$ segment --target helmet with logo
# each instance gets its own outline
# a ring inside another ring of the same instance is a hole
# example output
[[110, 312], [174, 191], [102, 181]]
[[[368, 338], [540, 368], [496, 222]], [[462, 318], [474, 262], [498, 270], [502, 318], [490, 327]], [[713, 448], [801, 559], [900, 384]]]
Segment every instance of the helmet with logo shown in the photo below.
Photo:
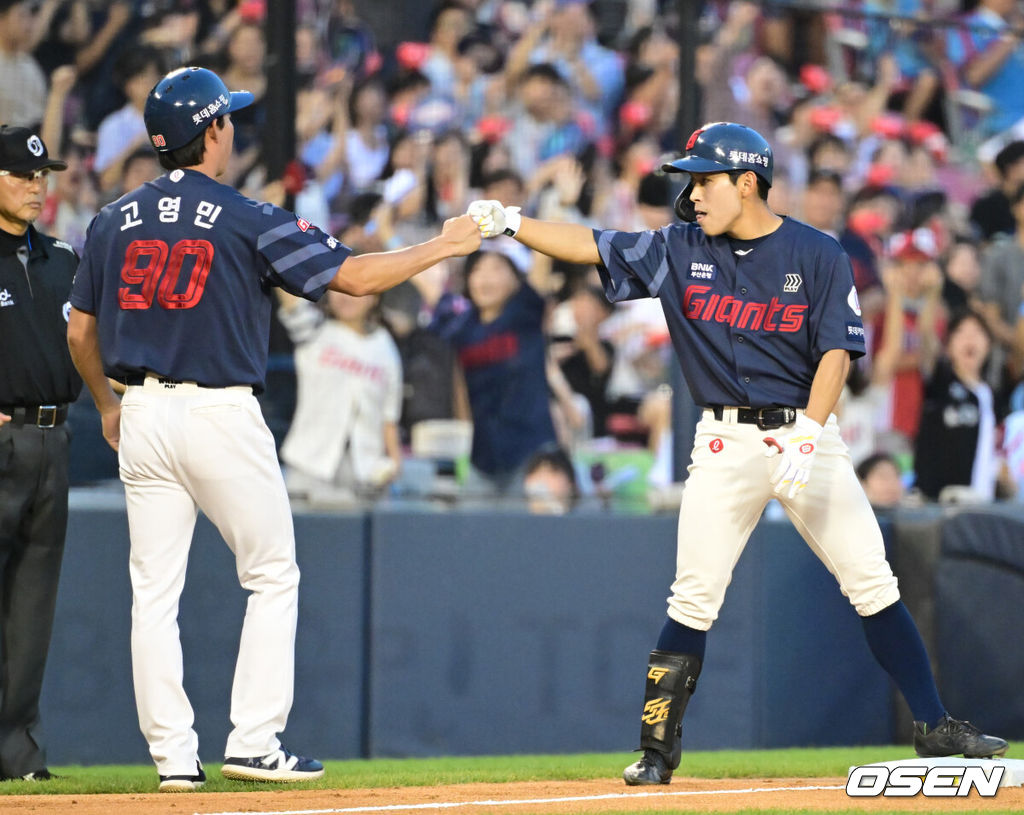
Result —
[[255, 99], [249, 91], [230, 92], [217, 74], [205, 68], [184, 67], [175, 70], [163, 77], [151, 91], [144, 107], [144, 119], [152, 146], [159, 152], [170, 152], [186, 145], [202, 132], [217, 118], [250, 105]]
[[[771, 187], [773, 174], [773, 155], [771, 147], [760, 133], [744, 125], [727, 122], [717, 122], [704, 125], [691, 135], [686, 144], [686, 154], [681, 158], [663, 165], [664, 172], [713, 173], [740, 171], [752, 171]], [[689, 198], [693, 185], [691, 181], [677, 198], [675, 204], [675, 211], [682, 220], [691, 221], [695, 219], [692, 203]]]

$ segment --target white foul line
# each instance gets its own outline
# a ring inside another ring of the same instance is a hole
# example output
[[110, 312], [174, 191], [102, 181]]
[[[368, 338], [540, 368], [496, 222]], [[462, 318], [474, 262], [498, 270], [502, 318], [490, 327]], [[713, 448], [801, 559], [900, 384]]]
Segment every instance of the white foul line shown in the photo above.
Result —
[[477, 801], [382, 805], [326, 809], [277, 811], [257, 813], [252, 810], [241, 812], [195, 813], [193, 815], [339, 815], [345, 813], [365, 813], [446, 809], [474, 806], [499, 806], [543, 804], [623, 799], [715, 795], [828, 790], [844, 790], [844, 785], [830, 786], [811, 786], [734, 789], [702, 791], [647, 792], [613, 793], [597, 795], [512, 800], [508, 799]]

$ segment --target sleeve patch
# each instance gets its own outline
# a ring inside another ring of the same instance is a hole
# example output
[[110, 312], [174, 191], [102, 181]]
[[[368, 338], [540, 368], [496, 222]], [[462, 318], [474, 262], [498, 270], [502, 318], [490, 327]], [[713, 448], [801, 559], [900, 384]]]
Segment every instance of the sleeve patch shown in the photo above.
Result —
[[846, 333], [847, 339], [856, 342], [863, 344], [865, 341], [865, 331], [863, 327], [860, 323], [856, 323], [846, 322]]

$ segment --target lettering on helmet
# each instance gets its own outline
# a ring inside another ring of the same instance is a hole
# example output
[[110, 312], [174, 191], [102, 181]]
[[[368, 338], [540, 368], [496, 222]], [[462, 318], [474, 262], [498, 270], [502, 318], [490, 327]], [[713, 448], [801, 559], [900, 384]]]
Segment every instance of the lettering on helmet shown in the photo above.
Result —
[[694, 145], [699, 137], [704, 131], [703, 129], [698, 129], [693, 132], [689, 138], [686, 144], [685, 149], [688, 151], [693, 148]]
[[192, 119], [193, 123], [197, 125], [201, 124], [204, 119], [212, 119], [217, 117], [221, 108], [229, 105], [230, 101], [229, 97], [221, 93], [219, 96], [193, 114]]
[[694, 284], [686, 288], [683, 300], [684, 312], [687, 319], [705, 322], [723, 323], [737, 329], [748, 329], [754, 331], [793, 333], [801, 330], [808, 305], [795, 303], [783, 304], [774, 295], [768, 303], [737, 299], [731, 295], [712, 294], [705, 297], [711, 290], [710, 286]]
[[753, 164], [767, 168], [768, 164], [768, 157], [757, 153], [745, 151], [733, 150], [729, 150], [729, 161], [733, 164]]
[[154, 147], [166, 147], [166, 141], [163, 135], [159, 134], [154, 134], [151, 138]]

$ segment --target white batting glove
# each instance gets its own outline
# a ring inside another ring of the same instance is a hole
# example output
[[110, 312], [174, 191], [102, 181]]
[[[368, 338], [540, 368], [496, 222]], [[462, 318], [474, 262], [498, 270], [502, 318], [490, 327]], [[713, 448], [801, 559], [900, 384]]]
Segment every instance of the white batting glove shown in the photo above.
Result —
[[788, 486], [788, 497], [793, 498], [807, 485], [823, 426], [803, 413], [798, 413], [792, 431], [780, 441], [768, 436], [764, 439], [767, 449], [764, 455], [769, 458], [781, 454], [781, 459], [769, 482], [775, 486], [774, 492], [781, 495]]
[[468, 205], [467, 212], [476, 224], [483, 238], [490, 238], [502, 235], [514, 236], [519, 230], [521, 223], [520, 207], [511, 206], [506, 207], [496, 200], [474, 200]]

